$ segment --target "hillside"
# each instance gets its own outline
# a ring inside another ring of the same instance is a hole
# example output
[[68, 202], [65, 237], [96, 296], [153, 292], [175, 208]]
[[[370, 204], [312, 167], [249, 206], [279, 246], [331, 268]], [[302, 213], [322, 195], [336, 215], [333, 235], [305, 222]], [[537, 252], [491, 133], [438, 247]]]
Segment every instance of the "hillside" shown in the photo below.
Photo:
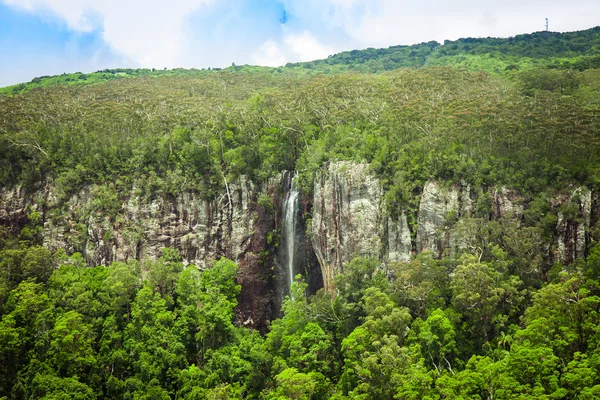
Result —
[[[466, 38], [453, 41], [446, 40], [443, 45], [435, 41], [408, 46], [393, 46], [386, 49], [375, 49], [355, 50], [332, 55], [326, 59], [307, 62], [289, 63], [284, 68], [273, 68], [249, 66], [233, 66], [225, 69], [239, 72], [250, 73], [258, 71], [267, 71], [273, 74], [285, 74], [290, 72], [303, 74], [326, 73], [339, 73], [351, 71], [366, 73], [375, 73], [402, 68], [414, 68], [434, 66], [461, 66], [473, 71], [483, 71], [495, 74], [509, 74], [514, 71], [533, 68], [570, 69], [581, 71], [592, 68], [600, 68], [600, 26], [583, 31], [562, 33], [554, 32], [538, 32], [531, 34], [524, 34], [509, 38]], [[99, 83], [114, 79], [147, 76], [202, 76], [221, 69], [188, 70], [179, 68], [174, 70], [136, 69], [107, 69], [91, 73], [66, 73], [62, 75], [36, 77], [32, 81], [0, 89], [0, 94], [18, 93], [38, 87], [60, 85], [79, 86]]]
[[0, 399], [66, 398], [197, 399], [595, 399], [600, 393], [600, 28], [562, 34], [543, 32], [506, 39], [473, 39], [347, 52], [321, 60], [275, 68], [234, 66], [220, 70], [112, 70], [36, 78], [32, 82], [2, 89], [0, 104]]
[[562, 33], [554, 32], [541, 32], [519, 35], [509, 38], [466, 38], [453, 41], [446, 40], [443, 45], [434, 41], [410, 46], [393, 46], [386, 49], [370, 49], [345, 52], [331, 56], [326, 59], [306, 63], [288, 64], [287, 68], [302, 68], [326, 72], [343, 71], [376, 72], [411, 67], [444, 66], [448, 65], [461, 66], [472, 70], [489, 72], [495, 74], [504, 74], [511, 71], [536, 67], [583, 70], [600, 67], [600, 26], [583, 31]]

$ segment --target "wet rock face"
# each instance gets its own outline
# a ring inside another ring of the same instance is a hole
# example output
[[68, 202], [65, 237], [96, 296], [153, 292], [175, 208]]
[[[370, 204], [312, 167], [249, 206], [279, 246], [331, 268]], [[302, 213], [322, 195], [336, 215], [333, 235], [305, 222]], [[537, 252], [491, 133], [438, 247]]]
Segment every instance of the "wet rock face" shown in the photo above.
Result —
[[324, 289], [334, 292], [334, 275], [343, 272], [343, 265], [357, 256], [368, 257], [379, 257], [382, 245], [381, 234], [381, 212], [382, 192], [379, 180], [370, 173], [367, 164], [359, 164], [348, 162], [332, 162], [316, 175], [315, 181], [311, 230], [311, 241], [322, 271]]
[[[278, 316], [281, 305], [276, 294], [276, 282], [270, 271], [270, 266], [274, 263], [273, 253], [265, 250], [270, 248], [267, 237], [269, 233], [275, 229], [276, 214], [270, 210], [253, 204], [248, 211], [255, 219], [253, 235], [247, 240], [247, 246], [243, 248], [238, 264], [237, 282], [243, 287], [240, 293], [236, 315], [238, 324], [257, 329], [266, 334], [271, 320]], [[269, 195], [274, 198], [273, 185], [269, 185]]]
[[[298, 203], [299, 209], [296, 215], [297, 219], [295, 229], [295, 250], [294, 275], [302, 274], [305, 278], [308, 285], [307, 292], [308, 296], [314, 294], [323, 287], [323, 281], [321, 269], [316, 255], [307, 232], [307, 222], [306, 218], [310, 213], [313, 197], [300, 193]], [[277, 209], [281, 211], [281, 217], [277, 222], [277, 228], [280, 233], [276, 264], [277, 271], [277, 298], [282, 299], [288, 294], [289, 278], [289, 273], [287, 264], [288, 256], [286, 246], [283, 245], [283, 236], [284, 202], [293, 185], [293, 180], [296, 175], [294, 171], [285, 171], [281, 180], [280, 193], [277, 197], [278, 201], [276, 205]]]

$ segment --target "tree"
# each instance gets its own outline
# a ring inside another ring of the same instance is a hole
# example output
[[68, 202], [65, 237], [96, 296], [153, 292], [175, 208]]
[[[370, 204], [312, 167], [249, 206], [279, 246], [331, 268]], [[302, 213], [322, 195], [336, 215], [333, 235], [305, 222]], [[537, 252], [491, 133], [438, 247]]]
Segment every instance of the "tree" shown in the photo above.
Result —
[[96, 363], [95, 351], [92, 347], [94, 339], [91, 327], [83, 322], [83, 316], [75, 311], [69, 311], [64, 314], [58, 316], [53, 329], [50, 333], [50, 347], [47, 355], [50, 362], [54, 367], [58, 375], [62, 377], [80, 376], [89, 376]]
[[327, 399], [328, 385], [326, 379], [322, 374], [315, 372], [305, 373], [299, 372], [294, 368], [287, 368], [276, 376], [276, 389], [268, 393], [267, 399], [280, 400], [289, 399], [296, 400]]
[[169, 308], [173, 306], [175, 290], [175, 283], [177, 280], [179, 275], [183, 269], [183, 265], [181, 262], [181, 258], [177, 250], [169, 248], [164, 248], [162, 257], [155, 261], [147, 261], [143, 267], [148, 271], [148, 279], [149, 283], [161, 296], [167, 300]]
[[598, 326], [600, 319], [600, 297], [594, 296], [586, 286], [583, 276], [577, 272], [573, 274], [565, 273], [560, 274], [561, 282], [548, 285], [538, 291], [533, 297], [533, 304], [526, 311], [523, 318], [525, 328], [515, 334], [515, 341], [532, 346], [545, 346], [553, 349], [553, 353], [566, 365], [576, 352], [584, 353], [587, 349], [589, 340], [600, 332]]
[[124, 349], [131, 359], [132, 370], [143, 386], [144, 390], [151, 386], [159, 386], [169, 393], [173, 391], [180, 370], [186, 367], [185, 346], [179, 341], [175, 328], [175, 315], [168, 310], [166, 301], [158, 292], [154, 293], [150, 286], [145, 286], [138, 292], [132, 307], [132, 321], [125, 327], [124, 344]]
[[443, 307], [448, 294], [449, 278], [446, 269], [440, 261], [434, 259], [432, 253], [422, 253], [408, 263], [404, 263], [393, 266], [394, 272], [393, 290], [397, 294], [400, 304], [409, 308], [413, 315], [425, 318], [428, 311], [434, 310], [438, 307]]
[[471, 327], [470, 334], [478, 347], [490, 340], [494, 332], [494, 321], [503, 324], [502, 315], [511, 315], [518, 311], [522, 298], [522, 294], [519, 290], [520, 280], [512, 276], [506, 281], [501, 274], [485, 263], [478, 262], [474, 256], [464, 255], [460, 260], [451, 277], [450, 286], [453, 292], [452, 304], [456, 311], [460, 312]]
[[425, 321], [417, 320], [413, 323], [412, 328], [416, 334], [416, 338], [412, 339], [419, 343], [422, 356], [429, 365], [430, 362], [440, 376], [445, 369], [453, 373], [452, 361], [457, 351], [457, 345], [455, 339], [456, 335], [452, 323], [446, 316], [443, 310], [437, 308]]
[[340, 317], [346, 321], [344, 328], [346, 330], [345, 334], [349, 333], [353, 328], [359, 324], [360, 319], [364, 317], [366, 313], [363, 309], [361, 302], [367, 288], [373, 286], [385, 291], [390, 283], [382, 270], [378, 269], [380, 262], [374, 258], [365, 259], [361, 258], [356, 258], [344, 266], [344, 273], [340, 274], [336, 277], [335, 286], [338, 292], [336, 300], [336, 307], [339, 311]]
[[344, 393], [357, 398], [388, 399], [393, 397], [397, 383], [395, 378], [412, 362], [407, 347], [402, 347], [411, 319], [408, 310], [397, 306], [387, 295], [376, 288], [372, 287], [365, 291], [364, 299], [367, 316], [364, 323], [355, 329], [342, 342], [342, 352], [344, 359], [343, 371], [339, 384]]

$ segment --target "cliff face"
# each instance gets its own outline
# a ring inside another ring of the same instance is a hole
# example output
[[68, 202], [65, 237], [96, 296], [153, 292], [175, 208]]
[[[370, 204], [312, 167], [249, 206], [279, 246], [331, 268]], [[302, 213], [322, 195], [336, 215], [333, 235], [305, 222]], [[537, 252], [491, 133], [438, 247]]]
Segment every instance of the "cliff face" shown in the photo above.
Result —
[[[318, 174], [315, 181], [311, 233], [313, 246], [321, 267], [325, 288], [334, 291], [333, 278], [343, 270], [343, 265], [356, 256], [366, 256], [379, 257], [383, 262], [408, 261], [412, 255], [425, 251], [433, 252], [437, 257], [468, 251], [476, 254], [482, 250], [475, 245], [478, 228], [487, 221], [506, 220], [517, 226], [521, 226], [529, 201], [508, 187], [474, 188], [467, 184], [433, 181], [427, 182], [420, 197], [415, 226], [409, 228], [405, 210], [397, 210], [398, 219], [393, 219], [383, 205], [381, 183], [369, 171], [368, 165], [345, 162], [331, 163]], [[590, 230], [600, 218], [600, 204], [598, 197], [585, 188], [578, 188], [555, 194], [549, 204], [550, 209], [558, 215], [558, 221], [554, 229], [552, 245], [546, 249], [548, 260], [567, 264], [578, 258], [585, 256], [590, 242]], [[477, 216], [475, 208], [478, 202], [480, 209]]]
[[234, 260], [239, 266], [237, 279], [242, 286], [238, 310], [239, 322], [255, 328], [264, 329], [274, 313], [278, 311], [279, 300], [275, 299], [273, 274], [269, 267], [275, 262], [273, 252], [268, 252], [267, 234], [276, 229], [277, 216], [275, 207], [259, 207], [257, 200], [260, 193], [266, 194], [275, 203], [281, 196], [280, 177], [273, 179], [260, 188], [242, 177], [238, 182], [230, 183], [228, 192], [211, 201], [203, 200], [198, 194], [185, 192], [175, 196], [163, 196], [151, 199], [136, 196], [135, 187], [131, 194], [120, 195], [112, 214], [98, 204], [99, 187], [86, 187], [65, 202], [60, 202], [51, 185], [37, 192], [28, 194], [20, 188], [0, 191], [0, 222], [17, 227], [24, 224], [30, 211], [41, 212], [43, 224], [43, 241], [45, 246], [52, 250], [63, 248], [69, 253], [81, 252], [89, 265], [107, 265], [114, 261], [124, 261], [130, 258], [140, 259], [161, 257], [163, 247], [172, 247], [178, 249], [185, 264], [194, 264], [200, 268], [208, 268], [212, 261], [224, 257]]
[[387, 262], [406, 262], [410, 260], [412, 253], [411, 233], [407, 219], [406, 214], [403, 210], [396, 221], [390, 217], [388, 218], [387, 233]]
[[421, 198], [418, 214], [418, 225], [416, 239], [416, 248], [417, 252], [429, 251], [433, 252], [439, 256], [449, 244], [449, 228], [453, 220], [457, 217], [459, 212], [458, 189], [454, 186], [444, 188], [439, 182], [429, 181], [425, 186]]
[[371, 257], [379, 257], [381, 250], [382, 189], [379, 180], [369, 173], [368, 165], [345, 162], [329, 163], [325, 169], [318, 173], [315, 179], [311, 233], [311, 240], [321, 268], [324, 288], [329, 291], [334, 292], [334, 276], [343, 271], [343, 265], [356, 256]]
[[[306, 222], [306, 216], [310, 214], [308, 211], [312, 204], [313, 198], [299, 193], [298, 209], [295, 215], [297, 219], [295, 224], [294, 263], [294, 276], [301, 273], [306, 279], [308, 286], [307, 290], [309, 295], [315, 294], [319, 289], [323, 288], [323, 279], [319, 263], [308, 234]], [[279, 243], [277, 251], [277, 259], [276, 266], [278, 267], [277, 278], [277, 292], [278, 298], [282, 299], [288, 294], [289, 286], [289, 272], [285, 264], [289, 261], [288, 249], [283, 244], [284, 215], [278, 220], [279, 236]], [[278, 205], [283, 215], [283, 201], [294, 184], [293, 180], [297, 174], [292, 171], [284, 171], [283, 176], [281, 190], [282, 196]]]
[[[278, 314], [282, 298], [288, 293], [283, 288], [287, 272], [280, 261], [286, 257], [276, 245], [281, 220], [282, 202], [291, 185], [291, 174], [284, 173], [261, 185], [256, 185], [242, 177], [213, 201], [204, 200], [196, 193], [184, 192], [176, 196], [142, 197], [135, 188], [129, 193], [115, 195], [107, 208], [102, 186], [86, 187], [66, 200], [59, 200], [52, 185], [34, 193], [27, 193], [20, 188], [0, 190], [0, 223], [19, 229], [25, 225], [29, 211], [39, 211], [43, 225], [43, 242], [50, 249], [65, 248], [68, 253], [80, 251], [90, 265], [106, 265], [113, 261], [124, 261], [129, 258], [159, 258], [164, 246], [178, 249], [185, 263], [208, 269], [213, 260], [226, 256], [239, 264], [238, 281], [242, 286], [238, 310], [238, 323], [265, 330], [270, 319]], [[481, 251], [477, 239], [479, 228], [488, 221], [508, 221], [516, 228], [522, 225], [531, 200], [506, 187], [475, 188], [463, 183], [428, 181], [419, 197], [415, 225], [409, 226], [406, 210], [386, 210], [381, 182], [370, 171], [368, 165], [349, 162], [331, 162], [316, 175], [313, 197], [301, 197], [296, 247], [299, 267], [309, 276], [309, 291], [313, 293], [322, 286], [333, 294], [335, 276], [343, 271], [344, 265], [357, 256], [379, 258], [382, 263], [408, 261], [417, 253], [429, 250], [439, 257], [467, 251], [476, 254]], [[600, 195], [585, 188], [570, 188], [550, 196], [548, 207], [556, 216], [552, 242], [542, 249], [548, 262], [569, 263], [588, 254], [590, 241], [590, 232], [600, 219]]]
[[554, 260], [565, 263], [571, 262], [577, 258], [583, 258], [586, 254], [586, 250], [590, 241], [590, 230], [592, 218], [592, 193], [585, 188], [577, 188], [569, 194], [555, 195], [552, 201], [555, 206], [568, 205], [567, 209], [558, 212], [558, 221], [556, 229], [557, 237], [557, 251]]

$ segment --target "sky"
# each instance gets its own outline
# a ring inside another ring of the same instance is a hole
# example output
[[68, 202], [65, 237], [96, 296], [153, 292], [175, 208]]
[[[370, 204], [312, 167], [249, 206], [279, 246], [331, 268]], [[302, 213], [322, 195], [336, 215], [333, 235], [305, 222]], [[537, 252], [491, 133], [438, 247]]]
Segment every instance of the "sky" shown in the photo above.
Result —
[[244, 64], [279, 66], [291, 62], [321, 59], [341, 51], [372, 47], [379, 48], [402, 44], [406, 45], [435, 40], [441, 43], [463, 37], [506, 37], [543, 30], [547, 17], [551, 31], [569, 31], [587, 29], [600, 24], [600, 1], [596, 0], [379, 0], [54, 0], [0, 0], [0, 87], [27, 81], [37, 76], [60, 74], [64, 72], [90, 72], [107, 68], [202, 68]]

